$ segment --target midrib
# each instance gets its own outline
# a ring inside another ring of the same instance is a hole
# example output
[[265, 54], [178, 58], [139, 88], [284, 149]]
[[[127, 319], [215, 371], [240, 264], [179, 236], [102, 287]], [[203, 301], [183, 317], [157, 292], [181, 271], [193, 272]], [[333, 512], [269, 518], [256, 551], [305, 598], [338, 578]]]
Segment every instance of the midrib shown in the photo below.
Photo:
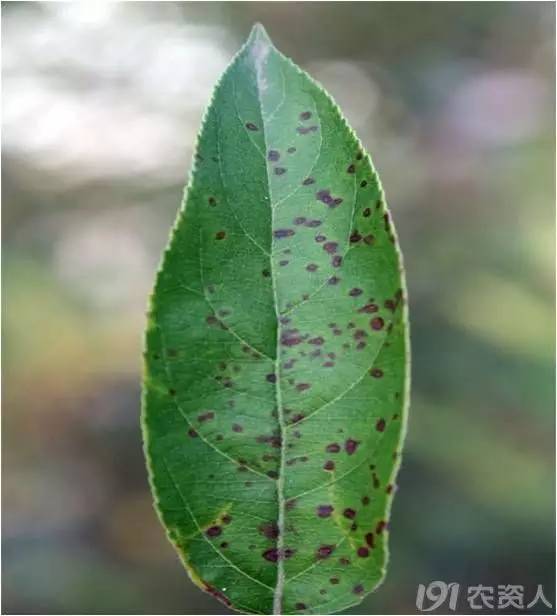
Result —
[[273, 614], [281, 614], [285, 579], [283, 552], [284, 548], [285, 514], [284, 484], [285, 470], [286, 429], [282, 401], [280, 364], [281, 366], [281, 328], [275, 268], [273, 264], [273, 241], [274, 215], [273, 198], [266, 156], [268, 150], [266, 136], [266, 122], [260, 94], [264, 80], [262, 74], [264, 62], [271, 48], [267, 42], [260, 39], [261, 45], [266, 47], [265, 51], [259, 50], [264, 54], [263, 58], [253, 58], [256, 72], [256, 85], [257, 97], [261, 119], [264, 148], [264, 165], [271, 217], [270, 231], [271, 235], [270, 253], [269, 257], [272, 287], [276, 321], [276, 356], [274, 361], [275, 385], [275, 394], [277, 409], [277, 418], [280, 434], [280, 460], [278, 477], [276, 482], [278, 510], [277, 527], [278, 534], [276, 547], [277, 551], [277, 574], [273, 600]]

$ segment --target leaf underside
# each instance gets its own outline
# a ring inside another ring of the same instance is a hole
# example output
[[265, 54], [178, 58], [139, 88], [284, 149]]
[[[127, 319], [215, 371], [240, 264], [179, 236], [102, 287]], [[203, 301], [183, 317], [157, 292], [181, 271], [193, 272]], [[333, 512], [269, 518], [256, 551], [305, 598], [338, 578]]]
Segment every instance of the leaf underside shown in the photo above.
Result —
[[256, 27], [217, 85], [201, 129], [191, 180], [152, 295], [146, 338], [143, 404], [143, 431], [150, 478], [159, 515], [193, 582], [234, 609], [247, 613], [323, 614], [337, 612], [358, 602], [384, 578], [387, 559], [388, 518], [405, 426], [408, 383], [408, 336], [404, 283], [396, 237], [377, 176], [368, 156], [326, 92], [274, 48], [260, 25]]

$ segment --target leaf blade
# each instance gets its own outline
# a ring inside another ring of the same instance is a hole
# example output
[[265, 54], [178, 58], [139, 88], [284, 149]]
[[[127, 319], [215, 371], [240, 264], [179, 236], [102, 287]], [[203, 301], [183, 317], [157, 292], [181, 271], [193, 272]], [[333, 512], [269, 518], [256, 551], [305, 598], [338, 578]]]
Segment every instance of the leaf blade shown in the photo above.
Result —
[[[219, 83], [205, 118], [198, 145], [197, 160], [173, 237], [157, 281], [147, 333], [143, 423], [150, 479], [162, 520], [195, 582], [238, 610], [259, 613], [317, 613], [337, 611], [357, 602], [383, 578], [387, 557], [384, 523], [389, 511], [400, 446], [404, 435], [407, 392], [408, 333], [400, 255], [377, 175], [358, 141], [327, 94], [273, 47], [261, 27], [256, 28]], [[375, 408], [362, 415], [362, 408], [373, 401]]]

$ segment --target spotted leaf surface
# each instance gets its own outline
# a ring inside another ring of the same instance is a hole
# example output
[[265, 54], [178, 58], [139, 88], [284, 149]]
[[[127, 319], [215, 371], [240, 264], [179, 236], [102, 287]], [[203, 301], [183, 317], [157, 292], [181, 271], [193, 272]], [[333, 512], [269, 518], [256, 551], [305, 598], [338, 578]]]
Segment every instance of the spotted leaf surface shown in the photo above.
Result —
[[405, 289], [397, 240], [379, 180], [369, 158], [337, 108], [324, 90], [274, 48], [261, 26], [257, 26], [216, 87], [200, 133], [192, 176], [152, 296], [146, 336], [143, 412], [145, 449], [157, 511], [194, 583], [232, 608], [245, 613], [323, 614], [336, 612], [358, 602], [384, 578], [387, 561], [388, 519], [406, 420], [408, 345]]

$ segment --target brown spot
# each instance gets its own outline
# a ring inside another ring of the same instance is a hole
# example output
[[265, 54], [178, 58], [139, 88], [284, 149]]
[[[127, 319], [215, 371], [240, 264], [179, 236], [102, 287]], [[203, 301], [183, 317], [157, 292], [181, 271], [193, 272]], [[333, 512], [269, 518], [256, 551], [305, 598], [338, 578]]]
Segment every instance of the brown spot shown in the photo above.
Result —
[[376, 528], [376, 532], [377, 534], [381, 534], [386, 527], [387, 525], [385, 521], [382, 520], [378, 522]]
[[340, 283], [340, 278], [336, 276], [332, 276], [327, 281], [329, 285], [334, 285], [338, 284], [339, 281]]
[[311, 118], [312, 114], [308, 111], [303, 111], [305, 112], [300, 113], [300, 120], [305, 121]]
[[363, 546], [358, 548], [357, 553], [359, 557], [365, 558], [369, 556], [369, 550], [367, 547]]
[[205, 588], [206, 592], [210, 594], [223, 603], [229, 607], [233, 606], [232, 605], [231, 601], [219, 590], [210, 585], [203, 581]]
[[342, 257], [339, 255], [334, 255], [332, 259], [331, 263], [333, 267], [340, 267], [342, 263]]
[[239, 433], [243, 432], [243, 427], [240, 425], [235, 423], [235, 424], [232, 425], [232, 430], [237, 433]]
[[333, 552], [336, 546], [332, 545], [321, 545], [317, 550], [316, 555], [318, 559], [324, 559], [329, 557]]
[[326, 461], [323, 467], [325, 469], [323, 470], [332, 471], [335, 469], [335, 464], [333, 461], [329, 460], [330, 461]]
[[374, 547], [374, 534], [371, 532], [370, 532], [365, 535], [365, 540], [368, 546], [373, 549]]
[[380, 432], [383, 432], [385, 429], [386, 424], [385, 419], [381, 418], [377, 421], [376, 426], [376, 430]]
[[278, 525], [274, 522], [267, 522], [260, 525], [259, 530], [265, 537], [271, 540], [276, 539], [279, 535], [279, 530]]
[[362, 238], [361, 234], [356, 230], [351, 233], [349, 240], [351, 244], [354, 244], [359, 242]]
[[206, 530], [206, 535], [209, 537], [213, 538], [221, 535], [222, 531], [222, 527], [216, 525], [211, 527]]
[[258, 131], [258, 127], [254, 124], [250, 122], [249, 122], [245, 124], [246, 128], [251, 131]]
[[346, 451], [348, 455], [350, 455], [354, 454], [359, 444], [359, 442], [353, 439], [348, 439], [345, 443], [345, 451]]
[[374, 313], [378, 311], [378, 306], [373, 303], [369, 303], [358, 309], [358, 313]]
[[325, 518], [330, 517], [334, 509], [333, 506], [329, 505], [319, 505], [316, 510], [317, 516], [321, 518]]
[[306, 383], [298, 383], [296, 386], [296, 390], [300, 392], [304, 391], [310, 388], [311, 386], [310, 384]]
[[362, 289], [356, 288], [354, 288], [349, 291], [349, 295], [353, 297], [356, 297], [362, 294], [363, 293]]
[[357, 585], [353, 587], [353, 593], [356, 594], [361, 594], [364, 592], [364, 588], [362, 584], [357, 584]]
[[296, 233], [293, 229], [278, 229], [273, 232], [273, 236], [278, 239], [279, 239], [292, 236]]
[[201, 422], [208, 421], [214, 419], [215, 415], [213, 411], [208, 411], [208, 412], [201, 414], [197, 417], [198, 421]]
[[198, 433], [192, 428], [191, 427], [188, 431], [188, 435], [193, 438], [197, 437], [198, 435]]
[[387, 494], [391, 494], [393, 491], [393, 485], [389, 484], [388, 486], [387, 484], [386, 490], [385, 490]]
[[294, 346], [299, 344], [303, 341], [302, 337], [298, 334], [298, 330], [285, 330], [281, 336], [281, 345], [289, 347]]
[[346, 508], [343, 512], [344, 517], [345, 517], [348, 519], [354, 519], [356, 516], [356, 512], [354, 509], [350, 508]]
[[274, 162], [278, 161], [280, 157], [280, 153], [276, 150], [269, 150], [268, 155], [268, 160]]
[[382, 370], [378, 368], [372, 368], [370, 371], [370, 375], [375, 378], [382, 378], [384, 374]]
[[370, 321], [370, 325], [372, 329], [378, 331], [384, 328], [384, 322], [383, 318], [379, 317], [375, 317]]
[[226, 232], [222, 230], [220, 231], [219, 231], [215, 234], [215, 238], [218, 240], [221, 240], [225, 238], [226, 236]]
[[326, 451], [329, 453], [336, 453], [340, 452], [341, 448], [339, 444], [337, 443], [332, 443], [326, 446]]
[[295, 605], [295, 609], [299, 610], [303, 610], [307, 609], [306, 605], [305, 604], [301, 602], [297, 602]]
[[315, 236], [315, 240], [317, 243], [321, 243], [325, 241], [327, 239], [326, 236], [322, 235], [323, 234], [319, 234]]

